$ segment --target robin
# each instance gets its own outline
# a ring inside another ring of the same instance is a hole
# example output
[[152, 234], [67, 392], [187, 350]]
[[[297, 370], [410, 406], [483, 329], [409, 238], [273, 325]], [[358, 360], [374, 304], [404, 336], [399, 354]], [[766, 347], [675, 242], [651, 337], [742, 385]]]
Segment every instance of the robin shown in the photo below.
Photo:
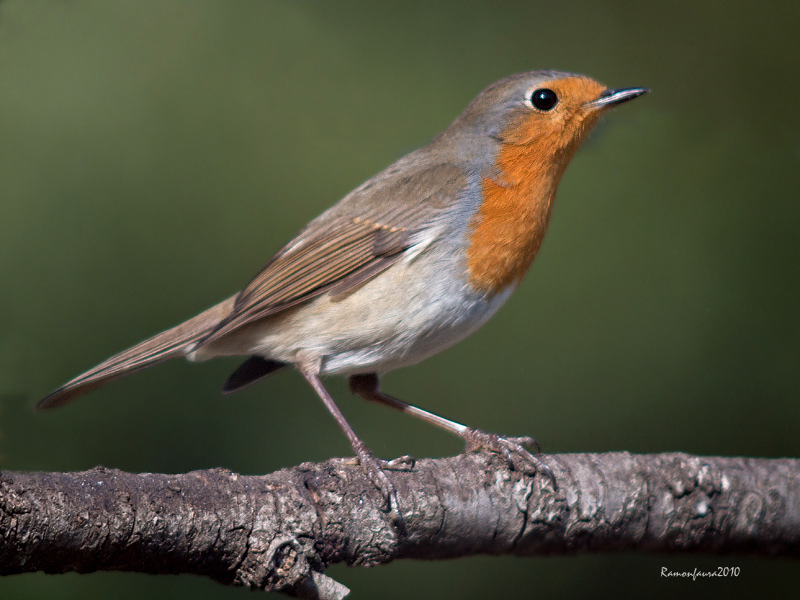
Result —
[[523, 447], [535, 442], [529, 438], [506, 438], [461, 425], [385, 394], [379, 388], [379, 375], [418, 362], [453, 345], [482, 326], [519, 285], [543, 241], [559, 182], [572, 156], [606, 110], [646, 93], [644, 88], [610, 89], [586, 76], [554, 71], [533, 71], [510, 76], [484, 89], [454, 122], [426, 146], [403, 157], [360, 186], [314, 220], [272, 257], [258, 275], [239, 293], [191, 319], [125, 350], [73, 379], [40, 401], [38, 408], [57, 407], [109, 381], [172, 358], [185, 357], [193, 361], [231, 355], [249, 356], [224, 384], [224, 393], [240, 389], [288, 365], [294, 366], [312, 386], [344, 432], [363, 468], [381, 491], [386, 511], [397, 506], [394, 490], [383, 469], [395, 465], [376, 459], [345, 419], [320, 379], [326, 375], [348, 375], [351, 392], [423, 419], [463, 437], [469, 448], [488, 448], [504, 454], [513, 464], [519, 457], [543, 468]]

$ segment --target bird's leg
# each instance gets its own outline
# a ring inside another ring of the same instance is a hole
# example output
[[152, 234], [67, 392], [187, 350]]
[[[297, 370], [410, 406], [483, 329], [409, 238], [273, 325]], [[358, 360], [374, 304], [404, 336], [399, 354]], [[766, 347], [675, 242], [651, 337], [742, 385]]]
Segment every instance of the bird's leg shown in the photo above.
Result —
[[400, 513], [395, 488], [382, 468], [389, 464], [378, 460], [354, 431], [322, 383], [318, 375], [319, 367], [319, 361], [298, 361], [297, 368], [315, 390], [346, 436], [360, 464], [365, 470], [371, 480], [380, 491], [383, 498], [382, 511], [391, 512], [398, 523], [402, 524], [402, 517]]
[[453, 433], [465, 440], [467, 451], [477, 451], [485, 449], [501, 454], [507, 461], [510, 468], [531, 474], [542, 472], [555, 484], [555, 478], [551, 469], [527, 450], [525, 446], [534, 447], [536, 453], [540, 452], [538, 443], [532, 437], [505, 437], [466, 426], [409, 404], [380, 391], [378, 375], [374, 374], [352, 375], [348, 381], [351, 393], [360, 395], [364, 399], [385, 405], [416, 417]]

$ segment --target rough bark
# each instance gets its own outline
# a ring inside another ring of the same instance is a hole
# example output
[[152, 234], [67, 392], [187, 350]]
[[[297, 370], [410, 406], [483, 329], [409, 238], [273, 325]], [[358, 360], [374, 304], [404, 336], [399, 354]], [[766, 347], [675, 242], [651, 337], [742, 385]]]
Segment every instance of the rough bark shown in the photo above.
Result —
[[413, 470], [392, 472], [403, 520], [400, 524], [381, 511], [379, 494], [358, 466], [336, 459], [320, 464], [305, 464], [264, 476], [242, 476], [223, 470], [199, 471], [181, 475], [132, 474], [100, 467], [83, 473], [0, 473], [0, 575], [42, 570], [49, 573], [119, 570], [152, 573], [191, 573], [205, 575], [223, 583], [284, 592], [307, 598], [343, 598], [348, 589], [323, 575], [325, 568], [336, 561], [362, 567], [404, 558], [448, 558], [476, 554], [510, 554], [525, 555], [620, 550], [766, 554], [796, 556], [800, 555], [800, 460], [698, 457], [683, 454], [637, 455], [626, 453], [552, 455], [540, 457], [554, 472], [558, 488], [548, 478], [511, 471], [499, 456], [486, 452], [418, 462]]

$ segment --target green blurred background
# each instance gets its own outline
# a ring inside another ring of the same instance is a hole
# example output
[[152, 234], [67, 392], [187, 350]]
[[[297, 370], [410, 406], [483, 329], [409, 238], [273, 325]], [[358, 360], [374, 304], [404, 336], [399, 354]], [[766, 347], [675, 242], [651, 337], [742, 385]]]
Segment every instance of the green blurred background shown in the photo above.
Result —
[[[346, 440], [306, 383], [289, 371], [229, 398], [217, 391], [237, 360], [220, 360], [200, 365], [173, 362], [116, 383], [62, 410], [37, 415], [31, 408], [39, 397], [107, 356], [236, 292], [307, 221], [362, 181], [443, 129], [485, 85], [515, 71], [551, 67], [588, 74], [614, 87], [649, 86], [653, 93], [617, 110], [578, 154], [563, 181], [548, 238], [524, 285], [487, 327], [441, 356], [384, 378], [387, 391], [466, 423], [507, 434], [534, 434], [547, 452], [674, 451], [714, 455], [799, 456], [800, 307], [800, 127], [798, 83], [800, 4], [693, 2], [360, 2], [3, 0], [0, 14], [0, 469], [82, 470], [99, 464], [132, 471], [182, 472], [216, 466], [253, 474], [350, 453]], [[355, 598], [525, 598], [779, 596], [796, 589], [797, 563], [770, 559], [628, 554], [550, 558], [479, 557], [445, 562], [402, 562], [371, 570], [334, 567], [329, 573], [353, 588]], [[248, 592], [195, 578], [113, 574], [15, 577], [0, 579], [0, 598], [243, 598]], [[366, 442], [381, 456], [443, 456], [461, 451], [458, 440], [397, 413], [352, 398], [339, 378], [329, 387]], [[660, 579], [660, 569], [712, 568], [722, 564], [742, 567], [739, 579], [695, 582]]]

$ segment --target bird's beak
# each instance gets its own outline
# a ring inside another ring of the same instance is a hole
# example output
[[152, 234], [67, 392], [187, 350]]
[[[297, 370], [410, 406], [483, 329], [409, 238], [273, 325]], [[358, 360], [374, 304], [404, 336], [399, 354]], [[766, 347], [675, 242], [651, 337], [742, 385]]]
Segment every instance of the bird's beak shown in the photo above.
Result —
[[615, 106], [633, 99], [648, 92], [648, 88], [623, 88], [619, 89], [608, 89], [601, 93], [600, 98], [586, 103], [586, 106], [593, 109], [603, 109], [611, 106]]

